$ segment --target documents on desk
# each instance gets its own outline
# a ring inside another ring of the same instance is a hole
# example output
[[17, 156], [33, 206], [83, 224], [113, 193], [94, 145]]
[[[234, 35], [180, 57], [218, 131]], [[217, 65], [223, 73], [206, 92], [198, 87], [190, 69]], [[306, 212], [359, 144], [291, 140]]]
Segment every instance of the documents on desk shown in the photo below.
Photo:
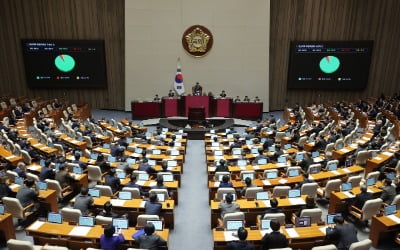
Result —
[[140, 180], [136, 182], [137, 185], [142, 186], [144, 185], [146, 181], [140, 181]]
[[266, 230], [260, 230], [260, 233], [262, 237], [267, 233], [268, 233], [268, 234], [272, 232], [272, 229], [268, 229]]
[[142, 200], [144, 201], [141, 201], [140, 207], [143, 208], [145, 207], [146, 201]]
[[113, 206], [117, 206], [121, 207], [124, 206], [125, 202], [125, 200], [115, 199], [111, 199], [110, 201]]
[[329, 227], [327, 226], [323, 226], [325, 227], [320, 227], [319, 229], [322, 233], [326, 235], [326, 229]]
[[288, 182], [286, 179], [280, 179], [278, 182], [282, 184], [284, 184]]
[[336, 175], [340, 175], [340, 173], [336, 170], [332, 170], [334, 171], [329, 171], [332, 173]]
[[29, 170], [34, 171], [38, 171], [42, 168], [41, 167], [40, 165], [35, 165], [28, 167]]
[[45, 223], [42, 221], [38, 221], [38, 220], [36, 221], [27, 228], [29, 230], [37, 230]]
[[323, 161], [323, 159], [319, 157], [315, 157], [314, 159], [313, 157], [313, 162], [318, 163]]
[[211, 172], [215, 172], [216, 168], [217, 167], [209, 167], [209, 171]]
[[7, 160], [9, 160], [15, 157], [14, 155], [12, 155], [5, 157]]
[[234, 236], [233, 237], [233, 232], [231, 231], [227, 231], [223, 233], [225, 234], [224, 235], [225, 241], [238, 241], [239, 239], [238, 237]]
[[264, 180], [262, 181], [264, 185], [269, 186], [271, 186], [271, 184], [269, 180]]
[[18, 184], [13, 184], [9, 185], [9, 188], [12, 190], [16, 188], [19, 188], [21, 186]]
[[306, 204], [304, 200], [301, 198], [288, 198], [288, 199], [292, 205], [304, 205]]
[[352, 171], [348, 170], [350, 169], [344, 168], [342, 170], [347, 173], [350, 173]]
[[383, 159], [380, 157], [376, 156], [374, 159], [374, 160], [381, 161]]
[[69, 233], [69, 235], [74, 236], [86, 236], [88, 233], [92, 228], [93, 227], [77, 226], [73, 228]]
[[400, 218], [398, 217], [394, 214], [388, 216], [387, 217], [393, 221], [398, 224], [400, 224]]
[[258, 165], [254, 165], [253, 168], [255, 170], [259, 170], [260, 168]]
[[348, 191], [345, 191], [341, 193], [343, 193], [343, 194], [350, 198], [354, 198], [355, 196]]
[[390, 157], [393, 156], [393, 153], [387, 152], [383, 152], [382, 154]]
[[266, 207], [271, 207], [270, 202], [270, 200], [267, 200], [263, 201]]
[[220, 183], [219, 181], [215, 182], [214, 183], [214, 187], [219, 187]]
[[340, 150], [341, 152], [346, 153], [347, 153], [351, 151], [345, 148], [344, 148]]
[[157, 183], [153, 181], [149, 183], [149, 187], [153, 187], [157, 185]]
[[290, 238], [295, 238], [299, 237], [299, 236], [295, 228], [285, 228], [286, 231]]

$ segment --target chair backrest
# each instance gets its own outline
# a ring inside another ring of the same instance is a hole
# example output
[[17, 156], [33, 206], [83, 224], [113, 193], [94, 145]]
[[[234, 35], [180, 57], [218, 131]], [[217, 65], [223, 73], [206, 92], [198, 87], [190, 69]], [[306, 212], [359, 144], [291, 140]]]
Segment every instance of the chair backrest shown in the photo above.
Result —
[[287, 197], [290, 189], [291, 189], [290, 186], [275, 186], [273, 189], [273, 197], [278, 197], [282, 196]]
[[337, 179], [333, 179], [335, 180], [329, 180], [326, 185], [325, 188], [325, 192], [324, 197], [326, 198], [330, 198], [331, 192], [334, 191], [338, 191], [340, 190], [341, 180]]
[[27, 175], [26, 173], [27, 179], [31, 179], [35, 181], [35, 182], [39, 182], [40, 180], [38, 176], [38, 175], [33, 174], [31, 173], [27, 173]]
[[261, 192], [263, 191], [263, 187], [249, 187], [246, 189], [245, 196], [246, 198], [250, 199], [254, 199], [256, 198], [256, 194], [257, 192]]
[[88, 136], [83, 136], [83, 139], [86, 143], [88, 148], [92, 148], [93, 143], [92, 142], [91, 138]]
[[32, 159], [28, 152], [24, 150], [21, 150], [22, 157], [25, 164], [29, 165], [32, 164]]
[[391, 204], [393, 205], [396, 204], [398, 209], [400, 209], [400, 194], [399, 194], [395, 196]]
[[357, 153], [356, 162], [357, 165], [365, 165], [367, 160], [371, 157], [371, 153], [365, 150], [364, 151], [360, 151]]
[[301, 172], [302, 170], [300, 166], [291, 166], [293, 167], [288, 167], [286, 173], [287, 176], [289, 176], [289, 171], [294, 170], [298, 170], [299, 175], [301, 175]]
[[300, 138], [298, 143], [299, 147], [300, 145], [302, 148], [307, 141], [307, 137], [305, 136], [301, 137]]
[[306, 183], [301, 186], [301, 194], [303, 195], [307, 195], [315, 198], [317, 195], [318, 184], [316, 183]]
[[278, 221], [280, 224], [281, 225], [285, 225], [285, 214], [283, 213], [266, 213], [263, 218], [264, 219], [269, 219]]
[[285, 247], [287, 248], [274, 248], [269, 250], [293, 250], [293, 248], [289, 247]]
[[334, 144], [334, 148], [335, 150], [339, 150], [339, 149], [344, 147], [344, 144], [343, 139], [338, 139]]
[[366, 220], [371, 219], [373, 215], [376, 215], [379, 211], [383, 202], [382, 199], [378, 198], [374, 199], [372, 199], [365, 202], [364, 206], [362, 208], [362, 213], [361, 220]]
[[124, 187], [123, 189], [122, 187], [122, 191], [126, 191], [131, 193], [132, 194], [132, 198], [135, 199], [140, 199], [141, 197], [140, 190], [137, 188], [128, 187]]
[[15, 172], [11, 170], [7, 170], [6, 173], [6, 174], [10, 181], [14, 181], [14, 178], [19, 176], [18, 175], [16, 172]]
[[275, 138], [275, 142], [281, 142], [282, 138], [285, 137], [286, 133], [284, 132], [277, 132]]
[[321, 164], [317, 163], [319, 164], [311, 164], [308, 169], [308, 172], [309, 174], [312, 173], [320, 172], [322, 167]]
[[62, 211], [60, 211], [64, 221], [71, 222], [78, 222], [79, 220], [79, 216], [82, 216], [81, 210], [72, 208], [67, 208], [65, 207], [60, 210]]
[[99, 215], [98, 214], [95, 218], [95, 221], [97, 225], [108, 225], [112, 224], [112, 217], [107, 217]]
[[87, 167], [88, 171], [88, 177], [89, 181], [93, 181], [97, 182], [101, 181], [102, 175], [102, 174], [101, 170], [99, 166], [92, 165], [88, 165]]
[[333, 244], [329, 244], [331, 245], [327, 245], [314, 247], [310, 250], [337, 250], [336, 246]]
[[95, 188], [100, 190], [100, 195], [102, 196], [106, 196], [110, 197], [113, 196], [112, 190], [110, 186], [104, 185], [96, 185]]
[[30, 241], [26, 241], [13, 239], [11, 239], [7, 241], [7, 248], [10, 250], [33, 250], [35, 249], [33, 245]]
[[321, 221], [322, 211], [320, 208], [314, 208], [312, 209], [304, 209], [302, 210], [300, 215], [301, 217], [306, 216], [310, 216], [311, 218], [311, 223], [317, 223]]
[[168, 190], [164, 189], [151, 189], [149, 192], [150, 195], [154, 193], [157, 194], [164, 194], [164, 196], [165, 200], [169, 199], [169, 195]]
[[349, 176], [348, 182], [352, 183], [352, 187], [356, 187], [360, 186], [360, 181], [361, 183], [362, 177], [360, 176], [351, 176], [350, 178]]
[[243, 221], [245, 220], [245, 216], [244, 212], [235, 212], [231, 213], [226, 213], [223, 218], [223, 225], [225, 229], [227, 225], [227, 221], [230, 220], [243, 220]]
[[138, 215], [137, 219], [137, 223], [136, 226], [139, 227], [144, 227], [147, 223], [148, 220], [159, 220], [159, 216], [158, 215], [154, 215], [140, 214], [142, 215]]
[[255, 176], [255, 171], [253, 170], [243, 170], [245, 171], [241, 171], [240, 174], [240, 179], [244, 180], [243, 177], [244, 174], [253, 174], [253, 180]]
[[217, 193], [217, 199], [219, 200], [223, 200], [223, 195], [229, 193], [235, 194], [236, 193], [234, 188], [218, 188]]
[[277, 169], [266, 169], [268, 170], [264, 170], [263, 175], [264, 178], [267, 178], [268, 173], [275, 172], [276, 172], [277, 176], [279, 176], [279, 170]]
[[361, 241], [356, 242], [351, 244], [349, 250], [368, 250], [370, 249], [372, 245], [372, 241], [371, 240], [367, 238], [368, 239], [365, 239]]
[[368, 173], [365, 179], [367, 179], [365, 180], [369, 179], [373, 178], [377, 181], [380, 175], [380, 172], [379, 171], [376, 171]]
[[22, 206], [18, 199], [9, 197], [3, 197], [3, 203], [5, 207], [5, 212], [12, 214], [12, 216], [19, 219], [23, 219], [24, 217], [23, 207]]
[[59, 182], [56, 180], [47, 179], [45, 180], [46, 182], [49, 190], [50, 189], [55, 190], [59, 198], [62, 198], [62, 189]]

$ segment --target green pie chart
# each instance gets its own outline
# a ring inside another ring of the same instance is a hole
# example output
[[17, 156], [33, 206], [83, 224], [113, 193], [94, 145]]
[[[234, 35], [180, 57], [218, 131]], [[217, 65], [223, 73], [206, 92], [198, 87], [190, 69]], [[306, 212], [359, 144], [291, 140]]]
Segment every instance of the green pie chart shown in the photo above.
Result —
[[59, 70], [63, 72], [69, 72], [74, 69], [75, 65], [75, 61], [74, 58], [69, 55], [65, 54], [60, 54], [62, 55], [58, 55], [55, 59], [55, 65], [57, 68]]
[[333, 56], [324, 56], [320, 61], [319, 65], [322, 72], [329, 74], [333, 73], [338, 70], [338, 69], [340, 66], [340, 61], [337, 57]]

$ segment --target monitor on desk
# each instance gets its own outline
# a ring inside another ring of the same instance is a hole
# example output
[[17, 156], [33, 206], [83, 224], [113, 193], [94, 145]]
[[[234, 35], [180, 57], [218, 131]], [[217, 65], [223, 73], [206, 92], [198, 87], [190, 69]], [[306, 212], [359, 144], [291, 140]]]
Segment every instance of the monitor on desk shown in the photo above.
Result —
[[129, 226], [128, 219], [113, 218], [112, 220], [112, 224], [116, 229], [117, 232], [118, 230], [119, 229], [128, 229]]
[[167, 163], [167, 167], [177, 167], [177, 161], [175, 160], [168, 160]]
[[14, 179], [14, 183], [19, 185], [23, 185], [24, 183], [24, 178], [20, 177], [15, 177]]
[[241, 155], [242, 153], [242, 152], [241, 148], [233, 148], [232, 151], [232, 155]]
[[366, 180], [366, 185], [368, 186], [372, 186], [376, 184], [376, 179], [374, 178], [370, 178]]
[[146, 132], [145, 135], [147, 138], [152, 136], [152, 133], [150, 132]]
[[289, 170], [289, 174], [288, 172], [289, 177], [293, 177], [301, 175], [300, 174], [300, 170], [298, 169], [293, 169]]
[[112, 163], [116, 162], [116, 157], [110, 156], [109, 155], [108, 160], [111, 164]]
[[253, 141], [251, 140], [246, 140], [246, 145], [252, 145], [253, 143]]
[[320, 172], [320, 168], [318, 167], [310, 167], [309, 170], [310, 170], [310, 174], [316, 174]]
[[39, 191], [40, 190], [47, 190], [47, 183], [45, 182], [41, 182], [39, 181], [37, 185]]
[[163, 229], [163, 225], [161, 220], [147, 220], [147, 223], [152, 223], [154, 226], [155, 227], [155, 231], [162, 231]]
[[166, 133], [167, 131], [168, 133], [168, 128], [162, 128], [162, 132]]
[[342, 214], [340, 213], [335, 213], [333, 214], [328, 214], [327, 217], [327, 223], [330, 224], [335, 224], [334, 219], [336, 216], [342, 216]]
[[175, 142], [174, 145], [175, 143], [175, 147], [181, 147], [182, 145], [182, 143], [180, 142]]
[[303, 153], [300, 153], [296, 154], [296, 159], [295, 157], [296, 161], [302, 161], [304, 158], [304, 154]]
[[[236, 193], [231, 193], [233, 197], [233, 201], [236, 201]], [[227, 193], [224, 193], [223, 196], [223, 200], [225, 200]]]
[[251, 154], [259, 155], [257, 154], [259, 154], [258, 149], [259, 148], [251, 148]]
[[52, 212], [48, 213], [47, 221], [51, 223], [55, 223], [60, 224], [62, 223], [62, 215], [59, 213], [55, 213]]
[[159, 202], [164, 202], [165, 201], [165, 197], [164, 193], [157, 193], [157, 197]]
[[391, 205], [388, 205], [384, 207], [384, 211], [385, 215], [386, 216], [394, 214], [398, 213], [397, 212], [397, 205], [395, 204]]
[[83, 138], [82, 137], [78, 137], [77, 140], [79, 141], [83, 141]]
[[100, 191], [99, 189], [89, 188], [88, 192], [91, 197], [100, 197]]
[[352, 190], [352, 183], [350, 182], [346, 182], [348, 183], [342, 183], [341, 186], [341, 191], [347, 191]]
[[41, 159], [39, 163], [40, 166], [45, 167], [45, 159]]
[[120, 179], [125, 179], [126, 177], [126, 173], [123, 171], [117, 171], [117, 177]]
[[237, 166], [246, 166], [247, 164], [247, 160], [238, 160], [237, 162]]
[[80, 167], [75, 166], [74, 168], [73, 166], [73, 173], [76, 174], [82, 174], [82, 168]]
[[136, 160], [132, 158], [129, 158], [125, 161], [130, 165], [137, 163], [136, 162]]
[[173, 182], [174, 180], [174, 178], [172, 174], [163, 174], [162, 177], [163, 177], [163, 181], [166, 182]]
[[374, 158], [377, 156], [377, 151], [371, 151], [371, 157]]
[[267, 159], [263, 158], [265, 159], [258, 159], [258, 160], [257, 164], [262, 165], [268, 164], [267, 163]]
[[138, 154], [142, 154], [143, 152], [143, 148], [135, 148], [135, 151], [134, 152]]
[[5, 209], [4, 205], [0, 204], [0, 215], [4, 215], [5, 211]]
[[269, 198], [269, 193], [267, 192], [257, 192], [256, 195], [256, 200], [268, 200]]
[[98, 156], [98, 154], [96, 153], [91, 153], [90, 158], [93, 160], [97, 160]]
[[335, 163], [330, 163], [328, 166], [328, 171], [336, 171], [337, 169], [337, 164]]
[[149, 159], [148, 162], [149, 165], [154, 166], [156, 165], [156, 160]]
[[278, 172], [274, 172], [276, 171], [272, 172], [267, 172], [267, 174], [266, 178], [269, 179], [274, 179], [278, 178]]
[[133, 138], [126, 138], [126, 143], [128, 143], [128, 144], [133, 142]]
[[291, 144], [285, 144], [284, 147], [285, 150], [291, 149]]
[[310, 143], [314, 142], [314, 138], [313, 137], [309, 137], [308, 140], [309, 144]]
[[275, 152], [275, 146], [270, 146], [269, 148], [268, 146], [268, 151], [271, 152]]
[[171, 156], [179, 156], [179, 150], [171, 150], [170, 153]]
[[58, 171], [61, 165], [61, 163], [55, 163], [55, 170]]
[[296, 198], [301, 197], [301, 193], [300, 189], [291, 189], [290, 191], [289, 189], [288, 198]]
[[243, 220], [227, 220], [226, 223], [226, 230], [231, 231], [237, 231], [239, 228], [244, 226]]
[[223, 156], [223, 151], [221, 150], [215, 150], [214, 152], [214, 156]]
[[149, 174], [145, 173], [139, 173], [138, 176], [138, 180], [141, 181], [148, 181], [149, 179]]
[[233, 134], [228, 134], [226, 135], [227, 139], [233, 139], [234, 138]]
[[103, 146], [104, 149], [110, 149], [110, 144], [104, 143]]
[[263, 143], [265, 143], [266, 142], [266, 138], [261, 138], [260, 142]]
[[78, 223], [79, 226], [93, 227], [95, 224], [95, 217], [91, 216], [79, 216]]
[[118, 198], [122, 200], [131, 200], [132, 198], [132, 193], [128, 191], [120, 191], [118, 194]]
[[161, 150], [159, 149], [153, 149], [152, 152], [153, 155], [160, 155], [161, 154]]
[[254, 180], [254, 173], [243, 173], [242, 176], [242, 180], [246, 180], [246, 178], [251, 178], [249, 179]]
[[296, 217], [295, 222], [295, 227], [310, 227], [311, 225], [311, 217], [309, 216], [305, 216], [301, 217]]
[[392, 181], [396, 180], [396, 176], [395, 173], [391, 172], [393, 173], [388, 173], [386, 174], [386, 178], [392, 180]]
[[285, 156], [280, 156], [279, 158], [278, 156], [277, 162], [280, 163], [286, 163], [287, 161]]
[[291, 132], [289, 131], [288, 130], [285, 134], [286, 137], [290, 137], [291, 136]]
[[336, 148], [338, 149], [336, 150], [340, 150], [343, 149], [344, 145], [342, 144], [338, 144]]
[[270, 224], [271, 220], [269, 219], [262, 219], [260, 225], [260, 230], [269, 230], [270, 228]]
[[318, 151], [314, 151], [313, 153], [312, 151], [312, 158], [320, 157], [318, 156], [320, 155]]
[[220, 145], [220, 143], [218, 142], [212, 142], [211, 146], [214, 147], [219, 147]]

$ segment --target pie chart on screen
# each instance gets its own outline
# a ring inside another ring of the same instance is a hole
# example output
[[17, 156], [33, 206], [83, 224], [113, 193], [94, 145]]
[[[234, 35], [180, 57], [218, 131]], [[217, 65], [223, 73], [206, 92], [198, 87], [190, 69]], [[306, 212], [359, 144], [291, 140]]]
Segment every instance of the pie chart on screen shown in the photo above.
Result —
[[327, 74], [329, 74], [333, 73], [339, 69], [340, 65], [340, 61], [337, 57], [333, 56], [326, 56], [321, 59], [319, 64], [321, 71]]
[[74, 58], [69, 55], [65, 54], [60, 54], [62, 55], [58, 55], [55, 59], [55, 65], [57, 68], [59, 70], [63, 72], [69, 72], [73, 70], [75, 66], [75, 62]]

